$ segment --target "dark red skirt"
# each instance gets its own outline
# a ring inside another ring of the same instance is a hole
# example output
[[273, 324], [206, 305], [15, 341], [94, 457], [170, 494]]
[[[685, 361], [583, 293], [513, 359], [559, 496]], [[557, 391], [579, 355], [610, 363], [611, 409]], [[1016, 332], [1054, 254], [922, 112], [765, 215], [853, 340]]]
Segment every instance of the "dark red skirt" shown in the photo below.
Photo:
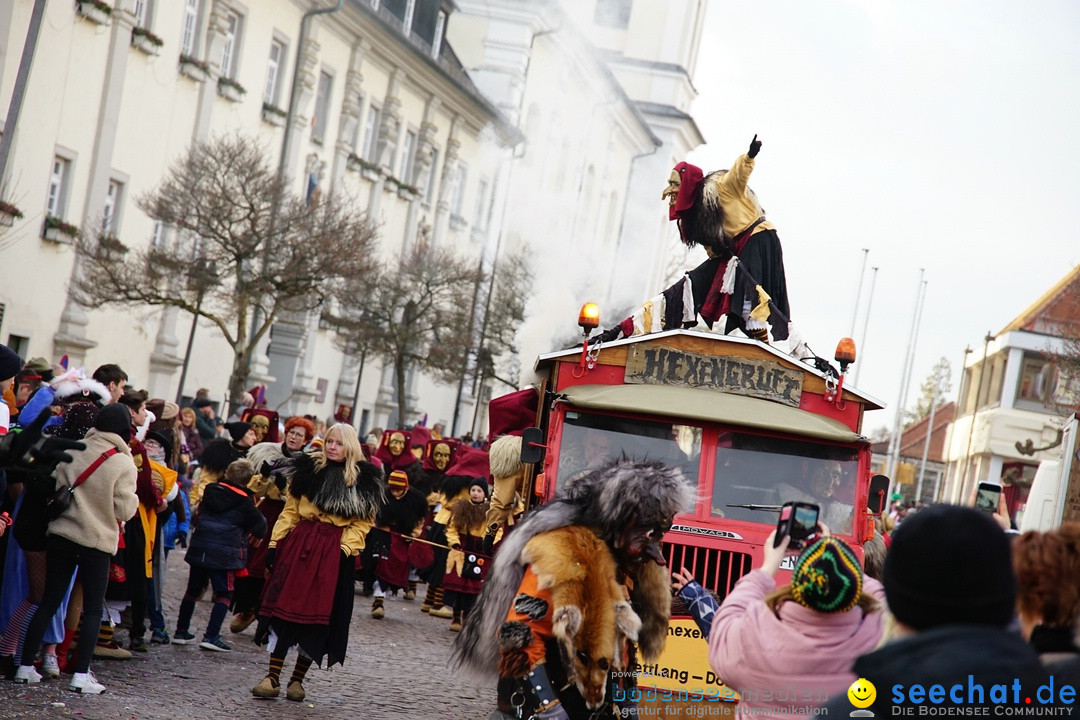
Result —
[[389, 533], [389, 541], [388, 550], [378, 558], [375, 569], [375, 574], [380, 583], [395, 588], [403, 588], [408, 585], [409, 567], [409, 543], [405, 542], [398, 533]]
[[264, 590], [260, 614], [270, 618], [278, 618], [296, 623], [324, 625], [329, 623], [342, 559], [341, 541], [342, 527], [314, 520], [302, 520], [277, 544], [276, 564]]

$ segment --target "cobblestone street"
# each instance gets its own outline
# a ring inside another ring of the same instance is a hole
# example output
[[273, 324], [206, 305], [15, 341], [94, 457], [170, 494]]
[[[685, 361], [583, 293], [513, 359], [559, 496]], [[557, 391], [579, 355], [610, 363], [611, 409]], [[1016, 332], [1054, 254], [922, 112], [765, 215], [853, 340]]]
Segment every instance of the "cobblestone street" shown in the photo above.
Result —
[[[346, 663], [329, 671], [312, 668], [304, 682], [307, 698], [299, 704], [281, 699], [261, 700], [251, 697], [250, 688], [265, 676], [268, 654], [252, 642], [254, 625], [241, 635], [223, 634], [234, 650], [228, 654], [200, 650], [197, 644], [182, 646], [152, 646], [147, 654], [137, 653], [131, 661], [95, 660], [91, 669], [109, 690], [101, 696], [82, 696], [67, 690], [70, 675], [29, 687], [0, 680], [0, 718], [165, 719], [348, 718], [358, 720], [388, 720], [392, 718], [486, 718], [494, 705], [494, 685], [462, 680], [445, 667], [454, 635], [449, 630], [449, 620], [434, 619], [419, 611], [419, 602], [387, 597], [385, 618], [377, 621], [370, 616], [370, 599], [357, 595]], [[187, 568], [182, 551], [171, 553], [166, 584], [165, 613], [170, 634], [174, 631], [176, 614], [187, 578]], [[191, 631], [200, 639], [211, 606], [205, 599], [197, 604]], [[295, 651], [288, 656], [282, 678], [286, 683], [296, 657]], [[127, 631], [117, 631], [118, 639], [126, 641]]]

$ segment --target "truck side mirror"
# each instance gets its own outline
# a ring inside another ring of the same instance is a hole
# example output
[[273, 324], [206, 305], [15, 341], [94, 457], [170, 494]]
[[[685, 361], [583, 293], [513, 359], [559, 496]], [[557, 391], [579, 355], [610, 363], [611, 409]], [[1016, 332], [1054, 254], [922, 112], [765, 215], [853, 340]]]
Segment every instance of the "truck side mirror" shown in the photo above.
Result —
[[533, 464], [543, 461], [547, 447], [544, 443], [545, 438], [544, 433], [540, 428], [534, 427], [529, 427], [524, 430], [522, 434], [522, 445], [520, 457], [521, 462], [527, 464]]
[[870, 483], [867, 505], [870, 512], [875, 516], [881, 515], [886, 506], [886, 497], [890, 481], [888, 477], [880, 474], [872, 476]]

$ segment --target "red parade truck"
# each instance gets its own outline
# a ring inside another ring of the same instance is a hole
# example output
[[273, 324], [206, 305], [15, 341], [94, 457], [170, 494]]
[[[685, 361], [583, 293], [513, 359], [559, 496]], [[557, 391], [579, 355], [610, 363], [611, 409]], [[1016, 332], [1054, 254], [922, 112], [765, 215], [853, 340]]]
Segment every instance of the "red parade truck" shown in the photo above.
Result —
[[[535, 368], [541, 380], [537, 428], [526, 431], [523, 459], [530, 460], [528, 446], [546, 448], [533, 470], [530, 500], [547, 502], [563, 487], [610, 457], [656, 460], [681, 468], [698, 486], [698, 502], [693, 512], [677, 516], [663, 543], [669, 568], [687, 567], [721, 602], [737, 581], [761, 562], [763, 542], [777, 524], [780, 505], [788, 500], [819, 503], [822, 520], [861, 555], [861, 544], [873, 535], [873, 514], [883, 508], [888, 482], [884, 476], [872, 476], [870, 442], [861, 433], [864, 412], [884, 407], [878, 400], [843, 384], [843, 375], [818, 369], [756, 340], [692, 330], [673, 330], [540, 355]], [[699, 703], [738, 699], [708, 667], [706, 642], [691, 618], [675, 606], [664, 653], [657, 663], [636, 668], [642, 706], [650, 705], [658, 718], [701, 717]], [[836, 354], [842, 368], [855, 359], [849, 339]], [[717, 706], [712, 713], [728, 714], [734, 705]], [[793, 558], [784, 561], [790, 571]]]

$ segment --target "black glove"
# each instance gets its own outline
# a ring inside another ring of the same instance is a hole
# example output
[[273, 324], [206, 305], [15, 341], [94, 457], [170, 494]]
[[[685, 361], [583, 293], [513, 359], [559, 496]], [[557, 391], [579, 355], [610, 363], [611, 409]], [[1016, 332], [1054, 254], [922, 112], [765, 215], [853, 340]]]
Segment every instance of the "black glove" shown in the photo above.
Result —
[[618, 339], [621, 333], [621, 325], [616, 325], [590, 338], [590, 342], [594, 345], [599, 342], [610, 342]]
[[175, 540], [175, 544], [181, 548], [187, 549], [188, 543], [187, 533], [183, 532], [178, 532]]
[[756, 133], [753, 139], [750, 144], [747, 154], [749, 158], [755, 158], [759, 152], [762, 144], [757, 138]]
[[264, 562], [265, 567], [267, 571], [272, 571], [275, 563], [276, 550], [275, 546], [267, 549]]
[[258, 473], [264, 477], [269, 477], [273, 469], [272, 465], [269, 461], [265, 461], [262, 465]]
[[273, 482], [280, 492], [285, 492], [287, 484], [287, 479], [284, 473], [280, 472], [276, 473], [272, 473], [270, 477], [273, 478]]
[[486, 555], [491, 556], [493, 552], [493, 547], [495, 542], [496, 530], [489, 530], [486, 534], [483, 540], [483, 553]]
[[67, 450], [84, 450], [86, 446], [83, 442], [54, 437], [46, 437], [42, 435], [42, 429], [52, 413], [46, 408], [28, 425], [18, 433], [9, 433], [0, 440], [0, 467], [15, 467], [36, 472], [49, 473], [61, 462], [72, 462], [72, 457]]

